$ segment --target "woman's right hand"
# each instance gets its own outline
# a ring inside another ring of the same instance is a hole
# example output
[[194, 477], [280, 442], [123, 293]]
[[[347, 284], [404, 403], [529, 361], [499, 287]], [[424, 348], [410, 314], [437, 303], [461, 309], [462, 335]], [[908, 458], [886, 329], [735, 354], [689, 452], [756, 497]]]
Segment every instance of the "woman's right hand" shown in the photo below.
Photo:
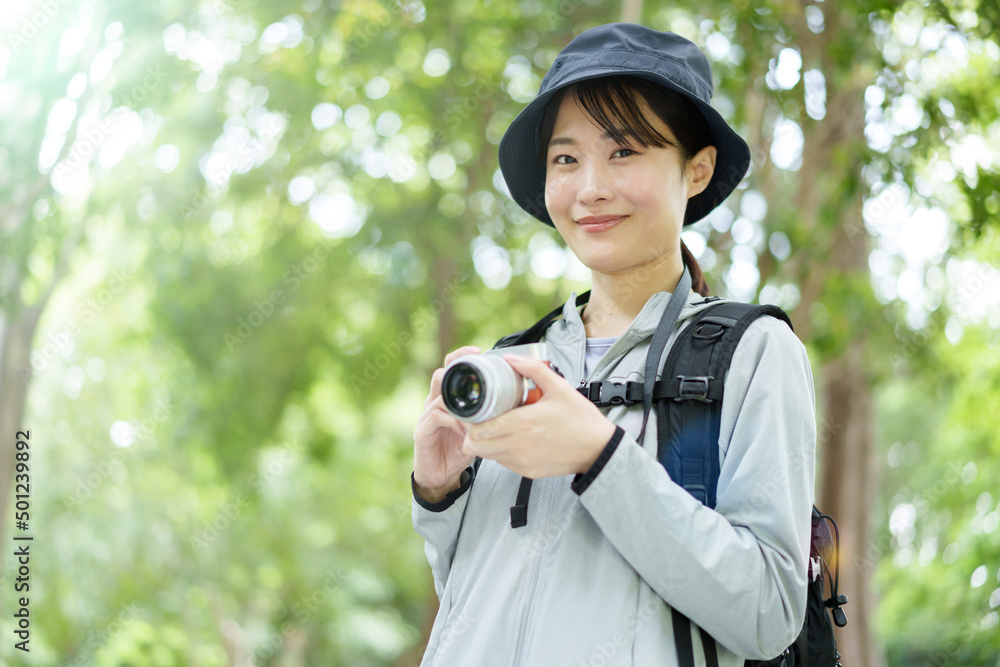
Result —
[[450, 492], [460, 487], [462, 473], [476, 458], [462, 453], [462, 447], [465, 437], [465, 429], [460, 421], [448, 412], [443, 401], [441, 388], [445, 369], [451, 362], [461, 356], [481, 353], [481, 349], [474, 346], [465, 346], [452, 352], [445, 357], [444, 367], [437, 369], [432, 375], [429, 394], [425, 402], [425, 409], [419, 419], [414, 434], [414, 479], [418, 495], [431, 502], [440, 501]]

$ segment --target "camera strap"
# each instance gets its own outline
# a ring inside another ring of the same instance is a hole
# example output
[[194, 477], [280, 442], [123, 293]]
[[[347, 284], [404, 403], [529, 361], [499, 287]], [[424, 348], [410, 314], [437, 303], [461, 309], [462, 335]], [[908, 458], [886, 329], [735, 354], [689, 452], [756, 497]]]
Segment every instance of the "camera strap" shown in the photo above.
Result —
[[649, 346], [645, 361], [643, 395], [643, 417], [642, 426], [637, 441], [641, 445], [643, 441], [649, 415], [652, 407], [653, 393], [657, 370], [660, 366], [660, 359], [681, 312], [690, 294], [692, 280], [687, 266], [685, 266], [682, 275], [665, 308]]
[[[652, 406], [656, 373], [664, 349], [690, 293], [692, 281], [689, 270], [685, 265], [682, 275], [667, 304], [655, 331], [647, 353], [644, 378], [650, 379], [643, 384], [643, 402], [644, 408], [643, 423], [638, 442], [641, 443]], [[563, 307], [559, 306], [528, 329], [506, 337], [497, 343], [496, 348], [538, 342], [552, 323], [562, 314]], [[527, 522], [527, 512], [531, 489], [532, 479], [522, 476], [514, 506], [510, 507], [511, 528], [523, 527]], [[588, 302], [590, 291], [578, 296], [576, 300], [577, 307]]]

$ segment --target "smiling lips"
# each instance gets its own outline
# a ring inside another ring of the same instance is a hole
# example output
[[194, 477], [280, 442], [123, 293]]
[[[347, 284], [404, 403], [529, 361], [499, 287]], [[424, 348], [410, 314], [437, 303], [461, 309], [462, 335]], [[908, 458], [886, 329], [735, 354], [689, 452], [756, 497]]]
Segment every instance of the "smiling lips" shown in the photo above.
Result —
[[606, 231], [616, 226], [627, 218], [627, 215], [601, 215], [599, 216], [589, 216], [576, 221], [579, 226], [585, 231], [589, 233], [598, 233]]

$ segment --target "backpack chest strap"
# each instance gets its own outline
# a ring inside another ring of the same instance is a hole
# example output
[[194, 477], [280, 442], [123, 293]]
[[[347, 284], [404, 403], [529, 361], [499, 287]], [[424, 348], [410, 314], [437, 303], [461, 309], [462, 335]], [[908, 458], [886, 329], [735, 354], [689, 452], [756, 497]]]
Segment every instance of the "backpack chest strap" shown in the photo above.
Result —
[[[707, 404], [722, 399], [724, 392], [724, 383], [712, 376], [688, 376], [680, 375], [674, 378], [662, 379], [655, 382], [653, 390], [653, 400], [671, 399], [675, 401], [696, 400]], [[642, 402], [643, 398], [644, 383], [631, 381], [623, 383], [606, 381], [589, 383], [576, 389], [599, 408], [621, 405], [628, 406]]]

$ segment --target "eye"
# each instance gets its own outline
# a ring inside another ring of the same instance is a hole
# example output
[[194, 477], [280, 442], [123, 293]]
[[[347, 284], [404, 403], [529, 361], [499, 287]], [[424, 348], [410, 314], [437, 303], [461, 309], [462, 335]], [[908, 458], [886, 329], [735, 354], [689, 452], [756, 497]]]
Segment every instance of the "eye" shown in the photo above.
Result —
[[[634, 150], [630, 148], [619, 148], [612, 154], [613, 156], [623, 151], [628, 151], [629, 154], [639, 154]], [[628, 157], [628, 155], [626, 155], [622, 157]]]
[[574, 160], [576, 159], [568, 155], [562, 154], [564, 155], [559, 155], [553, 158], [552, 163], [555, 164], [569, 164], [566, 162], [562, 162], [560, 158], [565, 158], [576, 161]]

